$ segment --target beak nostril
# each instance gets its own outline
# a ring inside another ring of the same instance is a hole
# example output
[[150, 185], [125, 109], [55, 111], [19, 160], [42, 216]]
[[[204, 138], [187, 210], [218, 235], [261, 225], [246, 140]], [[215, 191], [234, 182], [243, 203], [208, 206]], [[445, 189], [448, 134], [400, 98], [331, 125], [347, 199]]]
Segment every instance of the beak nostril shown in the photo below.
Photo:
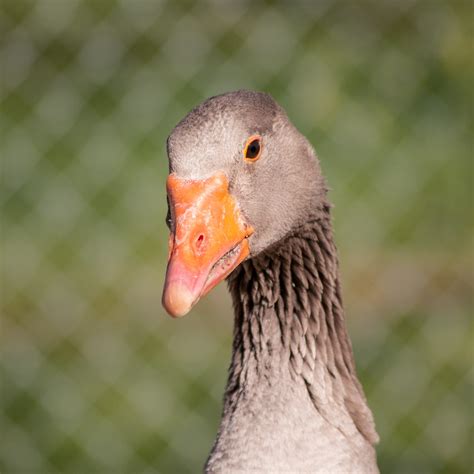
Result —
[[195, 243], [195, 247], [197, 251], [200, 251], [204, 243], [205, 239], [204, 235], [200, 233], [196, 239]]

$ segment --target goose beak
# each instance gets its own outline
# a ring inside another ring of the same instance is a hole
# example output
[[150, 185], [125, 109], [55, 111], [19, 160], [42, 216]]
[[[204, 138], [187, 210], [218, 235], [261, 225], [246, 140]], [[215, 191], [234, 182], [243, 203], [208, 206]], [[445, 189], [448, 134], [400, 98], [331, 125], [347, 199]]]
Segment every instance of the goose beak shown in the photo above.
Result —
[[241, 215], [236, 200], [230, 195], [227, 177], [221, 171], [206, 179], [200, 180], [186, 180], [170, 174], [167, 181], [167, 190], [172, 221], [172, 228], [169, 240], [169, 258], [162, 300], [164, 308], [172, 317], [180, 317], [186, 314], [198, 300], [229, 275], [250, 253], [248, 239], [253, 232], [252, 228], [246, 224]]

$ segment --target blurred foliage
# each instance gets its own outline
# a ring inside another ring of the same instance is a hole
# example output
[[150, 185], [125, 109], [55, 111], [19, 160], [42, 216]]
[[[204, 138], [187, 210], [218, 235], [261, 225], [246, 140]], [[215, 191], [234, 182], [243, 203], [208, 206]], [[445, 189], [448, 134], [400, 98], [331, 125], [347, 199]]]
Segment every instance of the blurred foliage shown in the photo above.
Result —
[[472, 2], [435, 0], [286, 2], [106, 0], [2, 1], [1, 9], [2, 213], [2, 441], [0, 448], [0, 471], [5, 473], [50, 472], [185, 473], [201, 469], [217, 428], [231, 344], [231, 308], [225, 288], [218, 288], [182, 321], [168, 320], [159, 304], [167, 251], [164, 185], [167, 169], [164, 145], [168, 133], [181, 117], [206, 97], [237, 88], [268, 90], [287, 110], [290, 117], [315, 146], [332, 189], [337, 242], [340, 249], [348, 318], [359, 369], [380, 432], [379, 463], [383, 473], [463, 473], [472, 471], [472, 384], [468, 374], [473, 361], [472, 300]]

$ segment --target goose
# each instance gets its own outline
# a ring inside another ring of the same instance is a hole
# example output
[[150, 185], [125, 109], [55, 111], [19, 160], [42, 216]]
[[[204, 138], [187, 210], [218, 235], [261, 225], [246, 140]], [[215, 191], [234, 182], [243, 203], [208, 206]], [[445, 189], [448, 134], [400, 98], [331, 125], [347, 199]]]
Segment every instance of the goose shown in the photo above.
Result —
[[204, 468], [206, 473], [378, 473], [375, 448], [378, 438], [372, 415], [356, 373], [351, 343], [345, 325], [336, 248], [334, 244], [328, 190], [316, 153], [308, 141], [293, 125], [285, 112], [269, 94], [240, 90], [212, 97], [197, 106], [177, 124], [167, 139], [169, 174], [167, 181], [169, 255], [162, 300], [164, 308], [172, 317], [181, 317], [222, 280], [227, 280], [234, 307], [234, 324], [232, 353], [219, 430]]

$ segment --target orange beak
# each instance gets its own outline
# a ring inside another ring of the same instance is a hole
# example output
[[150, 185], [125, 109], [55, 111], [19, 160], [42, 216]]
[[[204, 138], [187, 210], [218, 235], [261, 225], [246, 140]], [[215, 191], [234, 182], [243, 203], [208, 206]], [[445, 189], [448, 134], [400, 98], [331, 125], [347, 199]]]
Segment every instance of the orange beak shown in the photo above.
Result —
[[253, 233], [253, 229], [244, 222], [235, 199], [229, 194], [228, 181], [224, 173], [219, 172], [204, 180], [186, 180], [170, 174], [166, 183], [173, 226], [169, 239], [169, 258], [162, 300], [163, 306], [172, 317], [179, 317], [185, 315], [197, 301], [231, 273], [249, 254], [249, 246], [247, 238]]

